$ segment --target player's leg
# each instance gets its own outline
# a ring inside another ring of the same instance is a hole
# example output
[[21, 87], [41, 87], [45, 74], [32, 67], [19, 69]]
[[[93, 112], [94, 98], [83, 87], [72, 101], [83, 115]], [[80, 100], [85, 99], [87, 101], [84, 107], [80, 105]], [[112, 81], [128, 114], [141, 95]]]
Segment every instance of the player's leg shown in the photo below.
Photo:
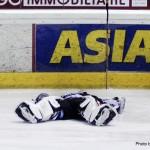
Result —
[[101, 126], [109, 124], [117, 115], [118, 114], [116, 110], [117, 109], [114, 109], [111, 105], [107, 104], [100, 104], [99, 101], [95, 100], [94, 97], [90, 96], [86, 97], [86, 100], [83, 101], [80, 105], [80, 109], [79, 111], [82, 117], [89, 123], [94, 125]]
[[19, 117], [25, 121], [32, 123], [36, 123], [45, 121], [52, 120], [61, 119], [63, 116], [63, 112], [61, 110], [60, 105], [57, 101], [58, 97], [59, 99], [60, 97], [46, 95], [44, 94], [40, 94], [34, 101], [24, 102], [23, 102], [17, 107], [15, 111]]

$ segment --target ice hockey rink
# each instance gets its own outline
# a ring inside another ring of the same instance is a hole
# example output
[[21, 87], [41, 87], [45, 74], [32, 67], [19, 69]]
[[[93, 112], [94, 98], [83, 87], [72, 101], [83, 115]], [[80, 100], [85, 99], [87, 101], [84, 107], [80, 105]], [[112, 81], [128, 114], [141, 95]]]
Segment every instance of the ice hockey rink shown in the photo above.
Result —
[[32, 124], [26, 123], [19, 119], [14, 112], [15, 108], [21, 101], [33, 99], [41, 92], [46, 92], [52, 95], [61, 95], [66, 93], [79, 91], [80, 90], [72, 89], [67, 90], [63, 89], [59, 90], [55, 89], [12, 89], [8, 90], [2, 89], [0, 91], [0, 143], [0, 149], [3, 150], [141, 150], [150, 149], [150, 90], [117, 90], [119, 89], [111, 90], [86, 90], [87, 92], [103, 97], [108, 97], [119, 96], [126, 97], [126, 101], [127, 100], [125, 109], [124, 114], [119, 117], [108, 126], [99, 127], [88, 125], [87, 123], [73, 120], [59, 121], [53, 121], [37, 124]]

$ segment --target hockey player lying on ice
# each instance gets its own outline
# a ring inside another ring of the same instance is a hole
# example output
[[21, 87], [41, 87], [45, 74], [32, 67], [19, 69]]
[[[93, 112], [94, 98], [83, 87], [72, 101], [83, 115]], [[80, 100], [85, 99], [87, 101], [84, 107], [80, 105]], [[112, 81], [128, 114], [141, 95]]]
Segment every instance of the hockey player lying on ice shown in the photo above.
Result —
[[78, 93], [73, 93], [58, 97], [59, 96], [50, 96], [47, 94], [43, 93], [39, 95], [36, 99], [31, 101], [32, 102], [23, 102], [17, 107], [15, 111], [20, 118], [27, 122], [34, 123], [38, 123], [47, 121], [52, 120], [76, 119], [80, 119], [85, 120], [90, 124], [99, 126], [106, 125], [114, 119], [117, 115], [122, 113], [125, 105], [125, 99], [116, 97], [111, 99], [102, 99], [94, 95], [89, 94], [86, 92], [80, 92]]

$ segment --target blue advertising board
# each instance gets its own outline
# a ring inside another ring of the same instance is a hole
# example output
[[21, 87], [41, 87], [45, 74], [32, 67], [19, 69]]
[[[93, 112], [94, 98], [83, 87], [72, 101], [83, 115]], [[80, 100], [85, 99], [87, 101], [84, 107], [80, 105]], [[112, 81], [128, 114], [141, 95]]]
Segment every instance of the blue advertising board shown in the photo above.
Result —
[[106, 68], [111, 71], [150, 71], [150, 25], [119, 24], [113, 24], [109, 25], [109, 30], [107, 25], [103, 24], [36, 24], [34, 29], [35, 34], [34, 41], [35, 47], [35, 71], [40, 72], [105, 72]]

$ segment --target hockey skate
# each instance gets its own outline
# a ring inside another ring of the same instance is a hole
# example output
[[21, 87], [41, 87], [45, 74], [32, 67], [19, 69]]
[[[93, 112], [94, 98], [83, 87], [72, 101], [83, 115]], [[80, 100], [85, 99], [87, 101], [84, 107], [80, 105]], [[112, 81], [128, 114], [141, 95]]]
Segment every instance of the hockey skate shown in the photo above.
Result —
[[27, 122], [36, 123], [39, 121], [41, 120], [39, 119], [34, 115], [32, 110], [31, 109], [29, 104], [25, 102], [22, 102], [16, 109], [15, 111], [18, 116], [22, 119]]
[[117, 111], [110, 106], [111, 105], [105, 104], [101, 104], [103, 105], [98, 106], [96, 110], [95, 108], [95, 111], [91, 114], [90, 119], [90, 123], [94, 125], [101, 126], [109, 124], [113, 119], [114, 118], [117, 116]]
[[124, 110], [125, 106], [126, 100], [124, 97], [118, 98], [120, 97], [114, 97], [113, 99], [117, 101], [119, 105], [118, 109], [117, 110], [118, 114], [122, 114]]

